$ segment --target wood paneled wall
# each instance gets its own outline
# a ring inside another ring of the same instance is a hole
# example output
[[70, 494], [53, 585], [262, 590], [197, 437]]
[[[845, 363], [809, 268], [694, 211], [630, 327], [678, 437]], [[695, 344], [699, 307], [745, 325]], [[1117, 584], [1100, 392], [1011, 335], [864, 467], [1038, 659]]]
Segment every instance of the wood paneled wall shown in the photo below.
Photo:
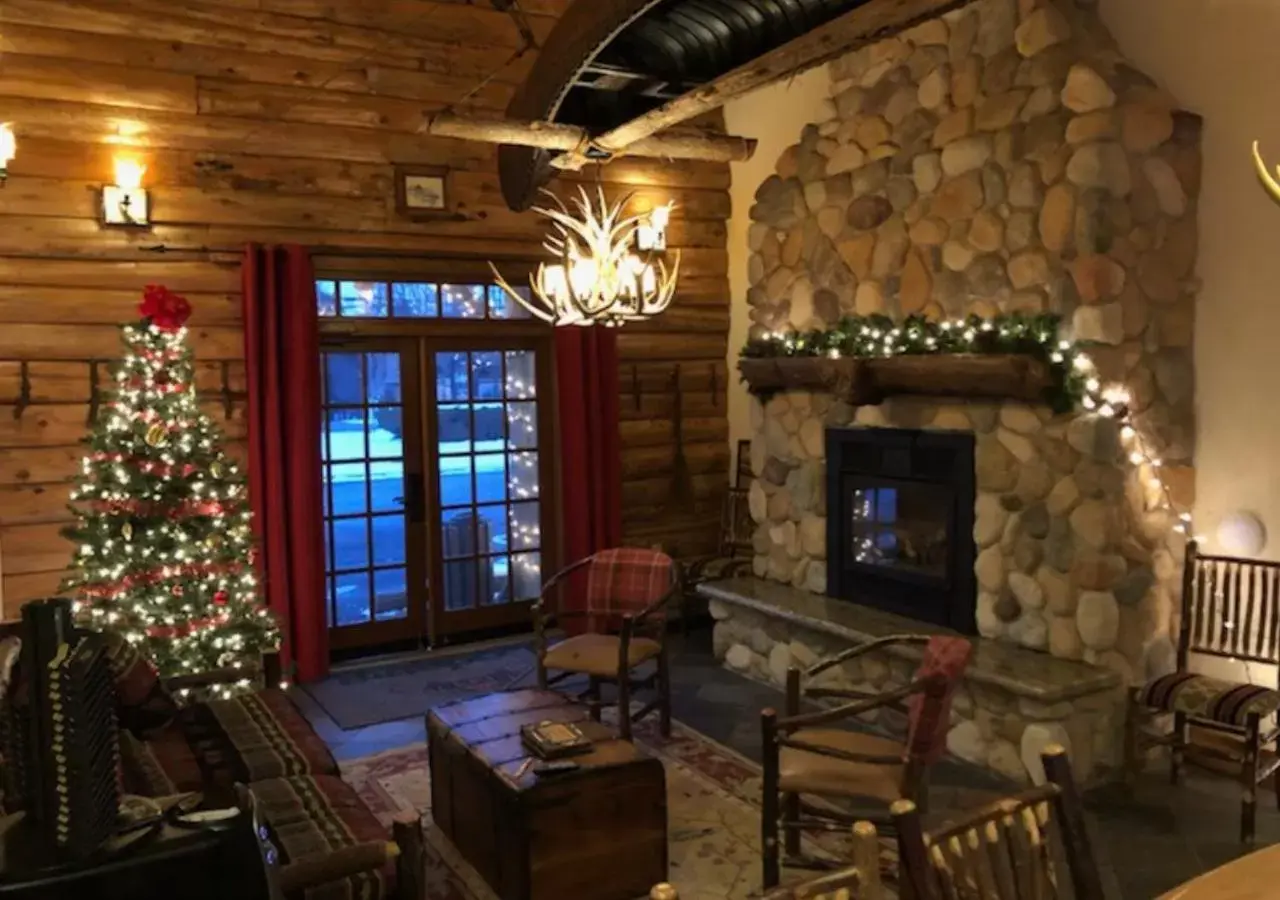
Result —
[[[20, 146], [0, 199], [0, 562], [5, 612], [56, 589], [71, 548], [57, 533], [67, 520], [66, 495], [95, 405], [95, 383], [108, 384], [106, 363], [121, 353], [116, 325], [133, 318], [142, 285], [161, 282], [188, 295], [195, 305], [192, 336], [205, 408], [224, 426], [235, 451], [243, 445], [244, 376], [237, 249], [244, 241], [301, 243], [314, 249], [319, 269], [341, 256], [344, 270], [377, 253], [431, 262], [467, 258], [536, 258], [543, 228], [537, 216], [510, 212], [501, 201], [492, 147], [419, 135], [423, 113], [444, 107], [501, 111], [537, 50], [505, 64], [523, 44], [513, 20], [484, 3], [456, 0], [6, 0], [0, 4], [0, 120], [13, 122]], [[627, 329], [620, 337], [625, 528], [629, 543], [664, 543], [685, 554], [712, 549], [728, 454], [725, 412], [728, 311], [725, 240], [729, 203], [727, 166], [622, 161], [578, 177], [580, 184], [601, 180], [610, 194], [635, 189], [640, 203], [677, 201], [670, 242], [683, 250], [683, 282], [675, 307], [657, 322]], [[97, 188], [112, 177], [112, 156], [126, 149], [146, 163], [155, 226], [145, 231], [103, 229], [96, 220]], [[397, 217], [393, 197], [394, 163], [448, 165], [453, 171], [457, 220], [415, 223]], [[520, 0], [535, 37], [545, 35], [571, 0]], [[691, 477], [682, 490], [675, 487], [674, 377], [681, 383], [684, 454]]]

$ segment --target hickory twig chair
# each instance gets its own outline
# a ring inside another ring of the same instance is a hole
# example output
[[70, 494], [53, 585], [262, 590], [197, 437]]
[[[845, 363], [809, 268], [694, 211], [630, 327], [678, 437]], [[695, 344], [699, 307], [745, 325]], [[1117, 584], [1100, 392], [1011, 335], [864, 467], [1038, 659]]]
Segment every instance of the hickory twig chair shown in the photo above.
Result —
[[750, 515], [747, 489], [730, 488], [723, 501], [717, 552], [710, 556], [683, 561], [681, 578], [684, 603], [682, 625], [687, 632], [688, 617], [697, 585], [715, 580], [750, 574], [753, 554], [752, 535], [755, 525]]
[[[659, 551], [640, 548], [615, 548], [598, 552], [559, 571], [546, 583], [533, 610], [538, 686], [546, 688], [575, 675], [586, 675], [589, 683], [582, 697], [588, 704], [593, 719], [599, 721], [603, 705], [601, 685], [616, 685], [619, 731], [624, 741], [631, 738], [632, 722], [658, 709], [662, 736], [669, 736], [671, 723], [669, 658], [665, 636], [668, 604], [679, 590], [678, 570], [672, 558]], [[585, 587], [581, 593], [582, 603], [552, 611], [549, 600], [570, 576], [585, 569]], [[656, 698], [631, 715], [630, 702], [633, 690], [656, 688]], [[548, 647], [547, 629], [558, 620], [571, 636]], [[639, 679], [633, 674], [637, 668], [652, 661], [655, 671]]]
[[[852, 827], [853, 865], [803, 883], [770, 891], [762, 900], [881, 900], [884, 896], [881, 883], [880, 866], [880, 845], [875, 825], [866, 821], [858, 821]], [[670, 884], [661, 884], [654, 887], [650, 894], [650, 900], [679, 900], [677, 890]]]
[[1009, 798], [1002, 799], [936, 830], [923, 832], [919, 808], [909, 800], [897, 801], [892, 809], [898, 833], [901, 881], [906, 897], [923, 900], [1104, 900], [1101, 880], [1087, 834], [1081, 803], [1064, 748], [1053, 744], [1041, 755], [1047, 783]]
[[[898, 635], [881, 638], [817, 662], [802, 674], [795, 666], [788, 671], [785, 715], [780, 718], [772, 708], [762, 711], [763, 757], [762, 844], [764, 888], [775, 888], [780, 880], [782, 860], [780, 850], [784, 848], [789, 866], [828, 867], [826, 862], [801, 857], [801, 835], [804, 830], [832, 830], [845, 828], [859, 818], [833, 808], [830, 799], [869, 800], [885, 808], [880, 820], [888, 825], [888, 808], [895, 800], [906, 799], [925, 805], [929, 767], [944, 755], [952, 695], [968, 663], [973, 648], [967, 639], [949, 636]], [[870, 651], [911, 644], [924, 645], [923, 658], [910, 685], [881, 695], [803, 684], [831, 668]], [[906, 711], [908, 730], [905, 741], [825, 726], [885, 707]], [[851, 700], [837, 707], [802, 714], [801, 698]], [[828, 802], [818, 805], [802, 800], [802, 795], [818, 795]]]
[[[1246, 844], [1254, 839], [1258, 785], [1276, 772], [1276, 799], [1280, 805], [1280, 757], [1268, 748], [1280, 735], [1280, 692], [1260, 685], [1210, 677], [1190, 671], [1191, 656], [1224, 659], [1243, 665], [1247, 679], [1250, 664], [1260, 663], [1269, 668], [1280, 662], [1280, 563], [1199, 554], [1197, 541], [1187, 543], [1182, 589], [1181, 614], [1175, 671], [1152, 679], [1131, 695], [1126, 735], [1126, 769], [1131, 775], [1140, 765], [1147, 748], [1167, 745], [1171, 750], [1170, 784], [1177, 784], [1184, 762], [1237, 779], [1242, 789], [1240, 840]], [[1173, 715], [1173, 729], [1167, 734], [1152, 734], [1155, 717]]]

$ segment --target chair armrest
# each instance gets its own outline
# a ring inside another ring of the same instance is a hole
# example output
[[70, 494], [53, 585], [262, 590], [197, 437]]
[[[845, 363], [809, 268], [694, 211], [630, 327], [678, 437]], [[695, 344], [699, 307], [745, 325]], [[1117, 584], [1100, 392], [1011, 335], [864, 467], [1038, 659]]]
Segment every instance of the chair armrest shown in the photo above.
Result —
[[283, 894], [290, 896], [310, 888], [341, 880], [352, 875], [378, 870], [388, 862], [398, 857], [401, 851], [394, 841], [365, 843], [316, 854], [280, 867], [278, 881]]
[[225, 684], [232, 684], [246, 679], [252, 680], [258, 677], [261, 672], [256, 668], [232, 668], [231, 667], [205, 672], [173, 676], [163, 679], [164, 686], [171, 691]]
[[777, 742], [782, 746], [852, 762], [874, 765], [904, 765], [906, 760], [904, 755], [870, 754], [865, 754], [822, 745], [813, 744], [788, 738], [782, 738]]
[[925, 644], [930, 639], [931, 635], [902, 634], [883, 637], [848, 649], [836, 655], [819, 660], [805, 671], [806, 677], [811, 677], [818, 674], [827, 669], [871, 651], [897, 644], [908, 644], [912, 643]]
[[920, 693], [936, 682], [936, 678], [919, 679], [906, 687], [871, 698], [829, 709], [812, 712], [779, 719], [777, 725], [779, 731], [787, 731], [834, 722], [897, 703], [913, 694]]

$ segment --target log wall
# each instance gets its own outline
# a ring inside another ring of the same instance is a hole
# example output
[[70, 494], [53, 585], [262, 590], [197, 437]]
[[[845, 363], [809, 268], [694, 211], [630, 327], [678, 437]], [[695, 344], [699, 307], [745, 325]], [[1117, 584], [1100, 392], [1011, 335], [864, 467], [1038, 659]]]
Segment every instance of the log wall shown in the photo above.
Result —
[[[522, 38], [511, 18], [480, 3], [449, 0], [6, 0], [0, 7], [0, 120], [13, 122], [19, 150], [0, 198], [0, 570], [5, 614], [55, 590], [70, 550], [57, 531], [68, 519], [65, 501], [94, 405], [94, 377], [107, 384], [106, 362], [120, 355], [117, 325], [133, 317], [142, 285], [163, 282], [193, 300], [192, 337], [206, 409], [222, 423], [237, 453], [244, 438], [244, 375], [237, 248], [245, 241], [301, 243], [313, 248], [318, 268], [384, 255], [421, 260], [424, 267], [464, 258], [536, 258], [543, 231], [538, 216], [509, 212], [499, 196], [494, 148], [419, 134], [423, 113], [451, 106], [457, 110], [502, 111], [537, 50], [513, 60]], [[729, 173], [723, 165], [619, 161], [599, 173], [609, 193], [634, 188], [641, 203], [675, 200], [679, 207], [669, 239], [684, 252], [682, 292], [672, 310], [660, 320], [620, 335], [625, 529], [628, 542], [665, 544], [684, 554], [712, 549], [728, 454], [725, 402], [728, 313], [725, 242]], [[104, 229], [97, 223], [97, 188], [112, 177], [112, 157], [124, 147], [147, 164], [155, 225], [146, 231]], [[393, 197], [393, 163], [451, 167], [457, 220], [412, 223], [397, 216]], [[682, 432], [690, 480], [678, 491], [672, 484], [675, 443], [673, 377], [683, 385]], [[534, 37], [545, 35], [570, 0], [521, 0]], [[595, 172], [574, 176], [593, 185]]]

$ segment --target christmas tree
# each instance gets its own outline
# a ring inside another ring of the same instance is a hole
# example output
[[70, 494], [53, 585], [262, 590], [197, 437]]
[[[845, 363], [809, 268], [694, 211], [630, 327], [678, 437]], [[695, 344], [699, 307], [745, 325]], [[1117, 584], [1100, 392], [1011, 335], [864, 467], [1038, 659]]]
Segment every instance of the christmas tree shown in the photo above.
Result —
[[[140, 308], [142, 321], [121, 328], [127, 355], [115, 368], [114, 400], [104, 408], [87, 442], [90, 448], [70, 501], [79, 523], [65, 533], [78, 547], [63, 592], [74, 592], [79, 618], [91, 627], [120, 632], [153, 660], [163, 677], [233, 668], [254, 669], [261, 652], [279, 645], [275, 618], [260, 604], [252, 562], [251, 514], [243, 478], [223, 450], [221, 432], [197, 404], [192, 356], [186, 342], [190, 303], [165, 287], [147, 286]], [[248, 678], [216, 689], [222, 696], [250, 686]]]

